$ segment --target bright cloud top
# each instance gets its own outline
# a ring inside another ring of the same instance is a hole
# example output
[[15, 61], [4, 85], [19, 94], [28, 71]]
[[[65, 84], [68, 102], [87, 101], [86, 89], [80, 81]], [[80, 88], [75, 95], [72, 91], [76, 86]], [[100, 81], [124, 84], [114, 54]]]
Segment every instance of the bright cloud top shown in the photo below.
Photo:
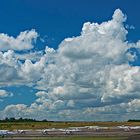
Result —
[[33, 48], [34, 46], [31, 44], [37, 39], [38, 35], [37, 32], [34, 30], [30, 30], [32, 31], [26, 31], [22, 32], [15, 38], [11, 36], [9, 36], [6, 34], [0, 34], [0, 50], [2, 51], [6, 51], [10, 49], [15, 50], [28, 50]]
[[10, 97], [14, 95], [13, 94], [8, 92], [5, 90], [0, 90], [0, 98]]
[[[27, 52], [25, 55], [17, 54], [15, 50], [21, 51], [34, 48], [32, 41], [36, 39], [38, 35], [34, 30], [22, 32], [17, 38], [10, 37], [4, 34], [0, 34], [0, 50], [4, 52], [0, 52], [0, 76], [1, 74], [0, 84], [1, 88], [8, 86], [17, 86], [25, 85], [39, 90], [36, 94], [37, 99], [29, 106], [24, 104], [10, 105], [6, 106], [4, 110], [1, 111], [1, 118], [8, 117], [30, 117], [38, 119], [69, 120], [116, 120], [120, 119], [125, 120], [131, 118], [137, 119], [139, 117], [140, 105], [140, 67], [131, 65], [129, 63], [130, 61], [134, 62], [137, 58], [136, 53], [131, 53], [131, 48], [139, 49], [140, 45], [139, 41], [136, 43], [129, 43], [126, 37], [128, 33], [127, 29], [125, 27], [124, 23], [127, 19], [120, 9], [117, 9], [114, 13], [111, 20], [101, 23], [102, 24], [88, 22], [83, 25], [82, 31], [80, 36], [64, 39], [59, 46], [57, 50], [47, 47], [42, 54], [38, 53]], [[25, 58], [25, 62], [21, 62], [21, 58]], [[28, 55], [28, 60], [24, 57]], [[34, 63], [32, 57], [34, 57]]]

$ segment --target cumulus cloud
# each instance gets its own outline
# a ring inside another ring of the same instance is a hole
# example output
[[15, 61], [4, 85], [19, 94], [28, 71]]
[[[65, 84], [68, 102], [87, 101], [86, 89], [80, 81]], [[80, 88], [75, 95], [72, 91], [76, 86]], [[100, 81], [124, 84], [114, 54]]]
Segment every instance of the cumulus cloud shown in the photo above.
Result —
[[29, 31], [26, 31], [22, 32], [15, 38], [12, 36], [8, 36], [7, 34], [1, 33], [0, 36], [0, 51], [6, 51], [10, 49], [13, 50], [17, 50], [19, 51], [24, 50], [28, 50], [33, 48], [34, 47], [32, 43], [37, 39], [38, 35], [38, 33], [33, 29]]
[[7, 90], [0, 89], [0, 99], [2, 99], [8, 97], [12, 97], [13, 95], [14, 94], [6, 91]]
[[42, 57], [44, 52], [42, 51], [34, 51], [32, 52], [31, 50], [30, 52], [26, 53], [28, 52], [22, 53], [15, 53], [16, 58], [21, 61], [25, 61], [27, 59], [31, 60], [33, 62], [39, 61], [41, 57]]
[[[24, 62], [21, 62], [21, 57], [14, 52], [15, 49], [0, 53], [1, 60], [0, 61], [0, 66], [3, 68], [0, 72], [2, 76], [0, 83], [1, 87], [7, 84], [12, 85], [26, 85], [41, 90], [34, 94], [36, 95], [37, 99], [29, 106], [22, 104], [8, 106], [1, 112], [1, 116], [30, 117], [39, 119], [68, 120], [75, 120], [76, 117], [79, 120], [119, 120], [117, 119], [125, 120], [131, 118], [137, 118], [140, 114], [138, 113], [140, 104], [140, 90], [139, 86], [140, 80], [140, 67], [138, 66], [130, 65], [129, 61], [134, 62], [137, 58], [137, 53], [131, 53], [131, 48], [139, 49], [140, 44], [139, 41], [135, 43], [130, 43], [127, 40], [128, 31], [125, 27], [125, 22], [127, 18], [120, 9], [116, 9], [111, 20], [101, 23], [102, 24], [88, 22], [84, 24], [80, 36], [64, 39], [59, 46], [57, 50], [47, 47], [41, 55], [29, 53], [23, 56]], [[30, 34], [27, 38], [31, 38], [25, 43], [30, 44], [28, 48], [34, 48], [30, 46], [34, 35]], [[25, 38], [26, 33], [22, 33], [19, 38]], [[37, 59], [31, 59], [32, 54]], [[8, 82], [10, 78], [13, 82]], [[24, 58], [28, 55], [28, 59]], [[117, 117], [121, 114], [121, 118]]]

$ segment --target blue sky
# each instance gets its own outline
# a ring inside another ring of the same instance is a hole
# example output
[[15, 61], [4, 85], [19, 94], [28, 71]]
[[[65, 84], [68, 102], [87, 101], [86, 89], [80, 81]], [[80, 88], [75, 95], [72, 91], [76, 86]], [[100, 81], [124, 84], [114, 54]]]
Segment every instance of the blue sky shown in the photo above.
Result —
[[133, 30], [131, 34], [129, 34], [129, 40], [138, 40], [140, 30], [139, 23], [140, 25], [139, 16], [139, 1], [137, 0], [132, 1], [122, 0], [124, 1], [119, 0], [115, 1], [111, 0], [104, 1], [92, 0], [73, 0], [67, 1], [63, 0], [57, 1], [59, 0], [35, 0], [37, 1], [31, 0], [15, 0], [11, 1], [5, 0], [6, 1], [1, 1], [0, 10], [1, 21], [0, 26], [0, 31], [4, 33], [8, 33], [10, 35], [14, 36], [18, 35], [20, 31], [28, 30], [34, 28], [38, 31], [41, 36], [47, 36], [47, 43], [55, 48], [64, 38], [79, 35], [81, 29], [84, 22], [89, 21], [93, 22], [94, 21], [99, 23], [106, 20], [110, 19], [112, 14], [115, 9], [119, 8], [127, 14], [128, 18], [127, 23], [134, 25], [137, 30]]
[[[10, 117], [29, 117], [39, 119], [68, 120], [74, 120], [75, 116], [79, 120], [126, 120], [130, 118], [137, 119], [140, 115], [139, 111], [140, 103], [139, 87], [138, 86], [140, 81], [139, 76], [139, 62], [140, 58], [139, 54], [140, 42], [139, 44], [140, 24], [139, 16], [140, 11], [139, 6], [140, 2], [137, 0], [119, 0], [115, 1], [111, 0], [66, 0], [11, 0], [13, 1], [4, 0], [0, 2], [0, 15], [1, 19], [0, 26], [0, 73], [2, 76], [0, 82], [0, 109], [2, 114], [1, 118]], [[115, 114], [121, 115], [121, 118], [114, 117]], [[122, 108], [120, 111], [113, 108]], [[81, 114], [83, 114], [84, 118], [80, 118]], [[135, 111], [139, 112], [134, 116]], [[74, 115], [77, 111], [77, 116]], [[101, 118], [98, 117], [103, 114]], [[116, 72], [119, 73], [115, 76]]]

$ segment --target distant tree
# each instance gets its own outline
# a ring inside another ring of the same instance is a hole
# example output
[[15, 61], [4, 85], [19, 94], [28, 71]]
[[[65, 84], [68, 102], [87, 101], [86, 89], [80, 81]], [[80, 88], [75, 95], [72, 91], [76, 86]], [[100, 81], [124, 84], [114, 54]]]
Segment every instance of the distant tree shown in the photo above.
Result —
[[41, 120], [39, 120], [26, 118], [19, 117], [21, 118], [16, 119], [13, 117], [9, 118], [7, 116], [4, 120], [0, 120], [0, 122], [48, 122], [47, 119]]
[[9, 118], [10, 123], [11, 122], [15, 122], [17, 120], [13, 117], [11, 118]]
[[128, 122], [140, 122], [140, 120], [128, 120]]

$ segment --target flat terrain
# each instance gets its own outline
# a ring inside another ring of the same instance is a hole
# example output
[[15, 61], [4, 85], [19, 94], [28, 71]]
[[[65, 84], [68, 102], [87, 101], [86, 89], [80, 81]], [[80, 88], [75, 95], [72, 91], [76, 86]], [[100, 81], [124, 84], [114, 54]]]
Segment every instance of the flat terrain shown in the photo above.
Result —
[[140, 122], [3, 122], [5, 123], [0, 123], [0, 130], [6, 130], [4, 129], [8, 130], [21, 129], [39, 129], [56, 128], [62, 128], [75, 127], [92, 126], [101, 126], [108, 127], [119, 126], [123, 125], [128, 126], [140, 126]]
[[105, 137], [107, 138], [103, 137], [72, 137], [66, 138], [62, 137], [64, 138], [60, 138], [56, 137], [58, 138], [49, 138], [45, 140], [121, 140], [125, 139], [123, 138], [117, 137], [119, 138], [111, 137]]
[[[11, 140], [140, 140], [140, 122], [7, 122], [3, 123], [0, 123], [0, 130], [8, 130], [14, 134], [8, 134], [4, 136], [5, 137], [0, 139]], [[20, 133], [23, 131], [25, 133]]]
[[[31, 137], [33, 138], [26, 138], [28, 139], [25, 138], [20, 137], [14, 138], [13, 139], [14, 140], [18, 140], [16, 139], [21, 140], [28, 140], [26, 139], [30, 140], [29, 139], [36, 140], [126, 140], [126, 138], [124, 137], [87, 137], [89, 136], [83, 137], [79, 137], [81, 136], [76, 137], [70, 136], [72, 137], [55, 137], [41, 138], [42, 137], [38, 138], [33, 137], [35, 138]], [[3, 138], [6, 140], [13, 140], [11, 139], [13, 138]]]

